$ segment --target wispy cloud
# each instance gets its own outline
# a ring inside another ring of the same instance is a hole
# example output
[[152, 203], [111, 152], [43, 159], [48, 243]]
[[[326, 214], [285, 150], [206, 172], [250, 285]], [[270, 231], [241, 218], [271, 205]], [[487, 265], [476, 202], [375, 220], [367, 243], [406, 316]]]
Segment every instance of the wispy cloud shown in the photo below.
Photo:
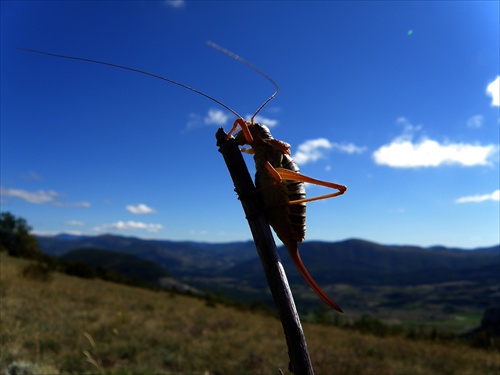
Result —
[[72, 226], [83, 226], [86, 224], [82, 221], [75, 220], [72, 220], [65, 222], [65, 225]]
[[486, 91], [487, 95], [492, 97], [491, 107], [492, 106], [500, 106], [500, 76], [497, 76], [495, 80], [488, 84]]
[[197, 236], [203, 236], [208, 234], [208, 231], [204, 229], [198, 230], [192, 229], [189, 231], [190, 235]]
[[1, 196], [18, 198], [26, 201], [30, 203], [39, 204], [53, 203], [55, 201], [55, 197], [59, 194], [56, 192], [51, 190], [47, 191], [41, 190], [34, 192], [29, 192], [24, 190], [18, 189], [8, 189], [0, 188], [0, 192]]
[[203, 125], [201, 120], [202, 118], [199, 114], [191, 113], [188, 116], [188, 120], [184, 129], [182, 133], [188, 132], [194, 129], [199, 128]]
[[31, 192], [25, 190], [19, 189], [6, 189], [0, 186], [0, 195], [4, 197], [9, 197], [21, 199], [29, 203], [38, 204], [51, 204], [56, 206], [71, 207], [90, 207], [90, 203], [86, 202], [66, 202], [56, 199], [60, 195], [58, 192], [51, 190], [46, 191], [42, 190]]
[[480, 115], [474, 115], [468, 119], [466, 123], [467, 127], [472, 128], [481, 128], [483, 125], [484, 120], [484, 116]]
[[[203, 116], [194, 113], [190, 113], [187, 121], [186, 126], [182, 132], [185, 133], [192, 130], [206, 126], [216, 125], [217, 126], [223, 126], [227, 125], [230, 119], [229, 113], [223, 110], [212, 108], [208, 110], [207, 115]], [[255, 118], [255, 122], [263, 124], [271, 128], [278, 124], [278, 120], [273, 119], [264, 117], [257, 115]], [[249, 122], [252, 115], [247, 115], [245, 119]]]
[[35, 172], [33, 171], [29, 171], [29, 172], [23, 175], [22, 177], [27, 180], [40, 181], [42, 180], [41, 176]]
[[208, 125], [213, 125], [222, 126], [226, 124], [229, 118], [229, 117], [223, 110], [215, 109], [210, 109], [204, 119], [204, 123]]
[[[264, 117], [260, 115], [256, 115], [254, 119], [254, 122], [257, 123], [262, 124], [270, 128], [274, 127], [274, 126], [278, 125], [278, 120]], [[252, 114], [248, 114], [244, 117], [246, 121], [250, 121], [252, 116]]]
[[366, 151], [366, 147], [363, 147], [357, 146], [352, 143], [332, 143], [332, 148], [337, 151], [344, 153], [353, 154], [360, 154]]
[[282, 112], [282, 108], [277, 106], [266, 106], [266, 108], [265, 112], [268, 113], [277, 114]]
[[163, 226], [160, 224], [150, 224], [142, 222], [130, 221], [124, 222], [126, 221], [117, 221], [119, 222], [108, 224], [104, 224], [100, 226], [94, 228], [95, 231], [100, 232], [104, 232], [110, 230], [130, 231], [135, 230], [144, 230], [152, 233], [156, 233], [162, 230]]
[[181, 133], [184, 133], [200, 128], [207, 125], [212, 126], [210, 125], [222, 126], [226, 125], [229, 119], [228, 114], [222, 110], [216, 109], [210, 109], [204, 117], [201, 115], [194, 113], [190, 113], [188, 116], [188, 120], [185, 127]]
[[165, 3], [169, 6], [176, 9], [182, 8], [185, 4], [185, 0], [165, 0]]
[[412, 141], [415, 132], [421, 129], [421, 127], [412, 126], [406, 119], [402, 118], [397, 120], [405, 125], [403, 134], [395, 139], [389, 144], [382, 146], [372, 154], [375, 164], [398, 168], [436, 167], [444, 165], [474, 166], [491, 165], [498, 157], [499, 147], [493, 144], [487, 145], [445, 142], [441, 143], [437, 141], [423, 137], [417, 142]]
[[84, 235], [84, 233], [80, 231], [64, 230], [63, 232], [59, 231], [44, 231], [34, 230], [30, 232], [30, 233], [38, 236], [49, 237], [55, 236], [61, 234], [61, 233], [78, 236]]
[[156, 212], [154, 209], [144, 204], [139, 204], [135, 206], [131, 205], [127, 205], [126, 208], [128, 211], [134, 214], [148, 214]]
[[317, 138], [319, 139], [308, 140], [298, 146], [297, 151], [293, 156], [293, 158], [297, 164], [303, 165], [310, 162], [314, 162], [322, 158], [326, 158], [327, 152], [331, 150], [351, 154], [364, 152], [366, 148], [357, 146], [351, 143], [339, 143], [331, 142], [325, 138]]
[[494, 193], [479, 195], [467, 196], [459, 198], [455, 200], [455, 203], [477, 203], [487, 201], [500, 201], [500, 190], [497, 190], [493, 192]]

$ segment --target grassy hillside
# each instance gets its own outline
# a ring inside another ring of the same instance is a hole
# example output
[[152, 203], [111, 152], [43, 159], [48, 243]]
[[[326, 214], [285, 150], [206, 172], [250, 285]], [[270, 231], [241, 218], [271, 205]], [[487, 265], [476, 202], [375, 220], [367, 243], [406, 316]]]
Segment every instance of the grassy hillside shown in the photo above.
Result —
[[[232, 374], [240, 373], [277, 374], [280, 367], [285, 373], [288, 366], [287, 352], [280, 322], [272, 317], [256, 313], [244, 312], [218, 305], [214, 307], [199, 299], [129, 287], [97, 280], [82, 279], [56, 273], [47, 281], [23, 276], [22, 271], [30, 262], [9, 257], [0, 252], [0, 295], [1, 299], [0, 372], [14, 366], [29, 368], [35, 373], [147, 373]], [[473, 349], [457, 342], [444, 343], [412, 340], [401, 337], [388, 337], [382, 338], [327, 326], [303, 324], [316, 374], [497, 374], [500, 369], [500, 353]]]
[[[433, 326], [460, 334], [478, 326], [485, 309], [498, 305], [500, 294], [500, 276], [498, 272], [500, 251], [500, 246], [471, 250], [456, 249], [440, 247], [424, 248], [413, 246], [389, 246], [356, 239], [337, 242], [306, 241], [300, 245], [301, 256], [308, 270], [319, 285], [346, 311], [349, 318], [360, 318], [367, 315], [390, 324], [419, 325]], [[224, 294], [232, 299], [247, 302], [258, 301], [274, 306], [253, 242], [213, 244], [183, 241], [150, 240], [112, 235], [92, 236], [59, 235], [55, 237], [37, 237], [41, 250], [48, 254], [64, 254], [81, 247], [113, 250], [109, 257], [94, 257], [93, 264], [114, 263], [120, 254], [134, 255], [144, 260], [156, 262], [181, 282], [201, 290]], [[305, 283], [283, 248], [281, 248], [281, 258], [294, 294], [299, 311], [306, 315], [323, 308], [323, 303]], [[135, 276], [139, 266], [134, 265], [125, 272], [128, 276]]]

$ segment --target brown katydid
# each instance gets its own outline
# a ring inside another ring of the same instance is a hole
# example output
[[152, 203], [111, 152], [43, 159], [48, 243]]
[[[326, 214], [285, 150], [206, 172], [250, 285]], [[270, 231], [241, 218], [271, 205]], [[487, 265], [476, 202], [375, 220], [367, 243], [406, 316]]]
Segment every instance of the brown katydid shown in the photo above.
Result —
[[[279, 87], [273, 79], [256, 67], [244, 59], [225, 49], [209, 41], [210, 46], [246, 65], [264, 77], [274, 85], [275, 91], [257, 110], [248, 122], [235, 111], [220, 101], [203, 92], [173, 80], [141, 70], [120, 65], [91, 59], [57, 54], [21, 48], [23, 50], [57, 57], [90, 62], [127, 70], [158, 78], [182, 87], [201, 95], [217, 103], [234, 114], [237, 118], [227, 137], [229, 138], [238, 128], [242, 128], [235, 136], [236, 143], [241, 146], [250, 145], [250, 149], [241, 148], [242, 152], [253, 154], [256, 167], [255, 184], [257, 188], [256, 192], [261, 195], [266, 218], [288, 251], [294, 263], [307, 283], [324, 302], [337, 311], [343, 312], [341, 308], [326, 295], [311, 277], [301, 260], [298, 249], [298, 243], [303, 241], [305, 237], [306, 202], [330, 198], [341, 195], [346, 191], [346, 187], [342, 185], [312, 178], [302, 174], [291, 156], [290, 144], [273, 138], [267, 126], [254, 122], [256, 115], [279, 93]], [[306, 198], [305, 191], [305, 183], [313, 184], [335, 189], [333, 193], [310, 198]]]

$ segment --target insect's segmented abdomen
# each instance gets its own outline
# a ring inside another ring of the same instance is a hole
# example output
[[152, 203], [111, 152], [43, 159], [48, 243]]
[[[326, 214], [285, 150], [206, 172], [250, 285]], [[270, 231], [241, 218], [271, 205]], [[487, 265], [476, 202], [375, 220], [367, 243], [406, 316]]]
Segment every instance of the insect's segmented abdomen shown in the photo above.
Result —
[[[290, 223], [290, 238], [298, 242], [302, 242], [305, 237], [306, 225], [306, 203], [297, 204], [287, 205], [288, 215]], [[299, 200], [306, 198], [304, 183], [297, 181], [286, 181], [286, 185], [288, 192], [289, 201]], [[282, 160], [282, 168], [291, 170], [295, 172], [299, 172], [299, 169], [291, 157], [285, 154]]]

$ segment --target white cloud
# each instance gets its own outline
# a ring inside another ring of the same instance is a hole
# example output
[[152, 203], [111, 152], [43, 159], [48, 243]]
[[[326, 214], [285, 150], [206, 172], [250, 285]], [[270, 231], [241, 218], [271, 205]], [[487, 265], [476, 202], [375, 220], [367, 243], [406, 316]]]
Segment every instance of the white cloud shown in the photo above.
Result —
[[229, 118], [229, 117], [224, 111], [217, 109], [210, 109], [207, 115], [204, 119], [204, 123], [208, 125], [212, 125], [212, 124], [216, 125], [221, 126], [226, 124]]
[[455, 200], [455, 203], [477, 203], [487, 201], [500, 201], [500, 190], [497, 190], [492, 193], [488, 194], [480, 195], [467, 196], [459, 198]]
[[148, 214], [156, 212], [153, 208], [147, 206], [147, 205], [144, 204], [140, 204], [135, 206], [131, 205], [127, 205], [126, 208], [128, 211], [134, 214]]
[[486, 91], [487, 95], [492, 97], [492, 101], [491, 106], [500, 106], [500, 76], [497, 76], [495, 80], [488, 84]]
[[58, 206], [73, 207], [90, 207], [90, 203], [86, 202], [63, 202], [55, 198], [60, 195], [55, 191], [51, 190], [45, 191], [46, 190], [41, 190], [34, 192], [30, 192], [25, 190], [19, 189], [5, 189], [0, 186], [0, 195], [6, 197], [11, 197], [21, 199], [27, 202], [35, 204], [50, 204]]
[[[254, 119], [254, 122], [257, 123], [262, 124], [270, 128], [274, 127], [274, 126], [278, 125], [278, 120], [268, 118], [258, 115], [256, 115]], [[246, 121], [250, 121], [252, 116], [253, 115], [248, 114], [244, 117]]]
[[468, 119], [466, 123], [467, 127], [474, 128], [481, 128], [483, 124], [484, 120], [484, 116], [480, 115], [474, 115]]
[[165, 0], [165, 3], [169, 6], [176, 9], [181, 8], [185, 5], [185, 0]]
[[405, 126], [403, 134], [395, 139], [390, 143], [379, 148], [372, 155], [376, 164], [397, 168], [437, 167], [443, 165], [453, 164], [463, 166], [468, 166], [491, 165], [498, 157], [499, 146], [493, 144], [487, 145], [448, 142], [440, 143], [437, 141], [423, 137], [417, 142], [413, 142], [413, 133], [421, 128], [415, 127], [408, 123], [406, 119], [400, 118], [397, 123], [402, 122]]
[[136, 230], [145, 230], [149, 232], [155, 233], [161, 231], [164, 227], [160, 224], [149, 224], [141, 222], [129, 221], [126, 222], [122, 221], [117, 221], [119, 222], [108, 224], [104, 224], [98, 227], [94, 228], [95, 231], [101, 232], [109, 230], [121, 230], [125, 231]]
[[312, 140], [308, 140], [298, 146], [298, 150], [293, 156], [293, 158], [297, 164], [305, 164], [309, 162], [314, 162], [321, 158], [325, 158], [325, 150], [329, 150], [333, 147], [331, 143], [327, 139], [323, 138], [320, 138]]
[[330, 150], [351, 154], [364, 152], [366, 148], [357, 146], [351, 143], [333, 143], [324, 137], [312, 140], [308, 140], [298, 146], [297, 152], [292, 156], [296, 163], [302, 165], [310, 162], [314, 162], [318, 160], [326, 157], [326, 153]]
[[437, 167], [446, 164], [457, 164], [463, 166], [491, 165], [493, 157], [498, 153], [498, 146], [494, 145], [488, 145], [484, 146], [460, 143], [455, 143], [441, 144], [436, 141], [428, 139], [423, 139], [418, 143], [414, 143], [404, 140], [395, 140], [390, 144], [381, 147], [372, 154], [377, 164], [398, 168]]

